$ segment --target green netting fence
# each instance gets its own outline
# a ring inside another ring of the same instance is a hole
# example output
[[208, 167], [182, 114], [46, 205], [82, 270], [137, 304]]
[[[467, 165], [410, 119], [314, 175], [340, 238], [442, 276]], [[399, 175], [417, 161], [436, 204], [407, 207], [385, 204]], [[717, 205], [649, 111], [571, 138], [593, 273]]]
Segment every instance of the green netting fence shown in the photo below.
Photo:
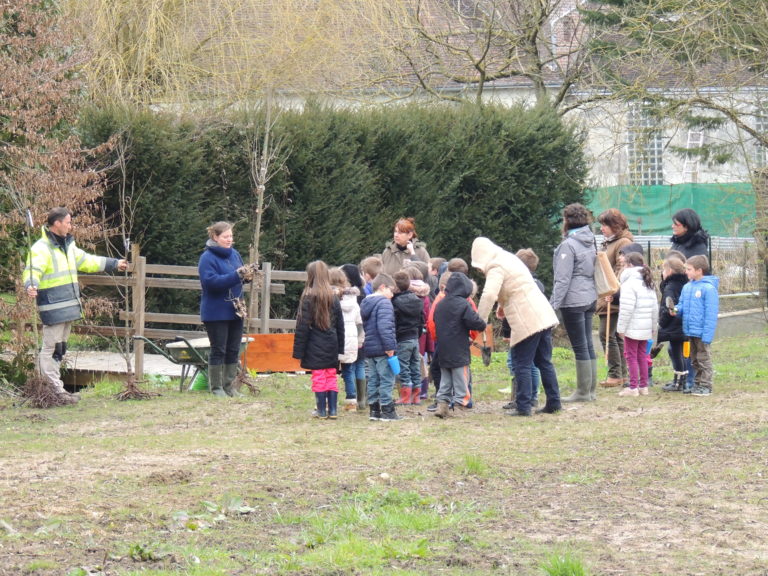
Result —
[[596, 216], [605, 209], [616, 208], [626, 215], [633, 233], [643, 235], [671, 235], [671, 216], [680, 208], [693, 208], [700, 216], [704, 227], [712, 236], [747, 237], [752, 235], [756, 216], [754, 192], [751, 183], [730, 183], [688, 184], [653, 186], [614, 186], [590, 190], [591, 199], [590, 208]]

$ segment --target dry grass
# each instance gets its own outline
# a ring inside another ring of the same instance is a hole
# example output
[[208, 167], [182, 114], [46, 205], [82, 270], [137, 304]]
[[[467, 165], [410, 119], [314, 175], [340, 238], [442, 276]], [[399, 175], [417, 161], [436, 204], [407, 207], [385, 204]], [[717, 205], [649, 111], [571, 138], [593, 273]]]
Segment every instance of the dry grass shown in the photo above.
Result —
[[[363, 414], [343, 413], [337, 422], [311, 420], [312, 399], [307, 377], [273, 376], [259, 379], [260, 395], [219, 402], [204, 394], [173, 392], [172, 386], [148, 402], [116, 402], [110, 393], [87, 392], [78, 406], [42, 411], [4, 407], [0, 440], [2, 479], [0, 483], [0, 575], [47, 574], [328, 574], [541, 574], [540, 565], [554, 553], [571, 552], [593, 574], [729, 574], [768, 575], [768, 444], [766, 337], [716, 343], [716, 393], [709, 399], [662, 393], [656, 387], [650, 397], [624, 399], [601, 389], [598, 403], [574, 406], [558, 415], [519, 420], [501, 414], [504, 398], [495, 390], [507, 384], [499, 354], [490, 368], [474, 367], [478, 405], [473, 414], [438, 422], [422, 406], [405, 409], [405, 421], [373, 424]], [[562, 387], [567, 389], [572, 373], [568, 359], [559, 359]]]

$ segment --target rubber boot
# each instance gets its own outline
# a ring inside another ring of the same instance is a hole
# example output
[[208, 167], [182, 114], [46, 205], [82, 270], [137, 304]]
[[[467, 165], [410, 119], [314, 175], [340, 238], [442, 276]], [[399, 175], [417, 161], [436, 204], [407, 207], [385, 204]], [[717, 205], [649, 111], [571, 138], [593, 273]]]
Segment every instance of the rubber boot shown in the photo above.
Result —
[[399, 400], [394, 403], [397, 405], [407, 405], [411, 403], [411, 388], [407, 386], [401, 385], [400, 388], [400, 396]]
[[679, 384], [679, 373], [675, 370], [672, 382], [667, 383], [662, 387], [662, 391], [669, 392], [674, 392], [682, 390]]
[[365, 411], [367, 404], [367, 383], [366, 379], [356, 379], [356, 389], [357, 411]]
[[239, 368], [239, 364], [228, 364], [224, 366], [224, 370], [223, 389], [228, 396], [233, 397], [241, 397], [245, 396], [233, 385], [238, 375]]
[[597, 359], [590, 360], [592, 372], [590, 387], [590, 401], [596, 401], [597, 397], [596, 398], [597, 380], [598, 382], [597, 373]]
[[327, 391], [328, 411], [328, 418], [331, 420], [337, 420], [338, 391]]
[[400, 420], [403, 418], [397, 414], [394, 402], [381, 407], [381, 416], [380, 420], [385, 421], [395, 421]]
[[590, 392], [592, 381], [592, 377], [593, 373], [591, 360], [576, 360], [576, 379], [577, 388], [571, 396], [562, 398], [562, 402], [587, 402], [591, 400]]
[[225, 374], [225, 365], [209, 365], [208, 374], [210, 390], [213, 395], [217, 397], [224, 398], [228, 397], [227, 393], [224, 391], [223, 386]]
[[413, 405], [420, 405], [420, 386], [413, 386], [411, 392], [411, 402], [409, 402]]
[[327, 405], [327, 392], [315, 392], [316, 404], [316, 408], [314, 416], [319, 419], [326, 419], [328, 415], [327, 414], [326, 403]]

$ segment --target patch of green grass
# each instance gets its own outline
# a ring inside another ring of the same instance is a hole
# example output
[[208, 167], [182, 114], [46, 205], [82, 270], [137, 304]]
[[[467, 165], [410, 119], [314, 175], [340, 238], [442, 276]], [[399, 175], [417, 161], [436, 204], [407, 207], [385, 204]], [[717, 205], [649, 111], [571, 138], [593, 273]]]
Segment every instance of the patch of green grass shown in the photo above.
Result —
[[562, 477], [562, 481], [567, 484], [586, 485], [590, 485], [596, 483], [604, 478], [604, 474], [599, 472], [587, 470], [579, 471], [564, 474]]
[[462, 457], [462, 462], [457, 467], [459, 472], [464, 475], [480, 477], [487, 477], [491, 475], [491, 468], [479, 455], [473, 454], [467, 454]]
[[57, 569], [58, 565], [56, 561], [45, 559], [38, 559], [28, 562], [23, 569], [24, 573], [31, 574], [42, 571], [48, 571]]
[[552, 554], [541, 564], [540, 569], [548, 576], [589, 576], [589, 572], [584, 566], [581, 560], [568, 552], [563, 554]]

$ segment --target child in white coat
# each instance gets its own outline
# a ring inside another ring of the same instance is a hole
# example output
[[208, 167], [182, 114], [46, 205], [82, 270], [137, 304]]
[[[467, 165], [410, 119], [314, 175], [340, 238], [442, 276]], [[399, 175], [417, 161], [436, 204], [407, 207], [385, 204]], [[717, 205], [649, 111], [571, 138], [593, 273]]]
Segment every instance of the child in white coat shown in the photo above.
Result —
[[648, 340], [654, 340], [656, 336], [658, 317], [658, 304], [651, 271], [645, 264], [642, 254], [632, 253], [626, 255], [626, 268], [621, 274], [620, 306], [617, 324], [617, 333], [624, 338], [624, 349], [630, 380], [630, 386], [619, 393], [620, 396], [631, 396], [648, 395]]
[[344, 322], [345, 337], [344, 350], [338, 354], [341, 365], [341, 371], [345, 386], [344, 411], [357, 410], [357, 388], [354, 376], [354, 364], [358, 357], [359, 348], [362, 347], [364, 336], [363, 325], [358, 302], [359, 289], [350, 285], [347, 276], [341, 268], [332, 268], [329, 272], [330, 281], [340, 301]]

